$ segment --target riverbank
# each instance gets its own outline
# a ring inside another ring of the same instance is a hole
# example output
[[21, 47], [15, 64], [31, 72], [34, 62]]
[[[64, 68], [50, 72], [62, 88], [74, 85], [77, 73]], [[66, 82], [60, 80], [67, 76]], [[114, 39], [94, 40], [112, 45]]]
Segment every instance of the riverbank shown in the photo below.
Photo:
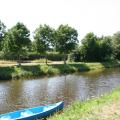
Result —
[[101, 98], [96, 98], [89, 100], [85, 102], [76, 102], [64, 110], [63, 113], [57, 115], [57, 114], [47, 120], [120, 120], [120, 88], [115, 89], [112, 93], [108, 94], [105, 95], [100, 97]]
[[20, 67], [15, 65], [9, 66], [1, 66], [0, 69], [0, 78], [1, 80], [18, 79], [23, 79], [36, 78], [41, 76], [62, 74], [67, 74], [69, 73], [80, 72], [94, 70], [101, 69], [117, 67], [120, 67], [120, 61], [108, 61], [110, 62], [97, 63], [99, 62], [93, 63], [87, 63], [83, 62], [75, 63], [69, 63], [65, 65], [63, 64], [53, 64], [51, 63], [47, 65], [43, 64], [36, 64], [38, 65], [30, 64], [24, 64], [21, 66]]

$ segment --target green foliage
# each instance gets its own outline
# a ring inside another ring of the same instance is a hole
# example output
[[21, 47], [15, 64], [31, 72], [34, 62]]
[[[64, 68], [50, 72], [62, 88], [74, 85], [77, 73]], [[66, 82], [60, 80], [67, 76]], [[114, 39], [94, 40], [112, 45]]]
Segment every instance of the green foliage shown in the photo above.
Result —
[[109, 60], [112, 56], [111, 57], [113, 50], [112, 45], [112, 41], [111, 37], [102, 37], [98, 42], [99, 45], [98, 50], [98, 54], [97, 54], [99, 61]]
[[30, 40], [29, 38], [30, 34], [29, 30], [27, 29], [25, 25], [21, 23], [18, 23], [9, 30], [8, 31], [5, 36], [3, 43], [3, 51], [5, 56], [9, 55], [13, 57], [13, 58], [16, 57], [19, 61], [20, 62], [21, 57], [25, 55], [27, 50], [28, 50], [28, 46], [29, 46], [31, 41]]
[[98, 48], [97, 37], [93, 34], [95, 33], [88, 33], [84, 38], [82, 41], [82, 49], [84, 57], [85, 60], [90, 61], [96, 61], [97, 52]]
[[5, 35], [6, 31], [6, 26], [4, 25], [5, 24], [0, 21], [0, 52], [2, 49], [2, 45], [3, 39]]
[[43, 25], [45, 26], [40, 25], [39, 28], [38, 27], [35, 31], [35, 35], [34, 38], [35, 40], [34, 47], [37, 52], [38, 53], [40, 53], [44, 54], [42, 53], [46, 54], [46, 65], [47, 63], [47, 51], [51, 48], [53, 44], [52, 45], [54, 38], [54, 30], [50, 27], [47, 25]]
[[[56, 46], [58, 46], [56, 48], [59, 52], [64, 54], [65, 55], [72, 51], [75, 47], [78, 41], [77, 36], [78, 38], [78, 34], [77, 31], [73, 28], [69, 27], [71, 26], [65, 25], [60, 25], [58, 29], [57, 30], [57, 39], [55, 40], [57, 40], [56, 44], [57, 42]], [[66, 63], [66, 60], [64, 56], [64, 63]]]
[[46, 65], [42, 64], [36, 65], [13, 66], [4, 67], [0, 67], [0, 79], [3, 80], [8, 79], [6, 80], [11, 79], [22, 79], [39, 77], [44, 75], [48, 75], [63, 74], [76, 72], [80, 72], [92, 70], [95, 70], [107, 68], [118, 67], [120, 66], [120, 62], [118, 61], [108, 61], [110, 62], [98, 63], [83, 63], [85, 62], [77, 63], [61, 64], [52, 64]]
[[111, 59], [113, 50], [112, 45], [112, 41], [111, 37], [107, 37], [101, 36], [103, 37], [99, 38], [95, 35], [93, 34], [95, 33], [88, 33], [84, 38], [82, 41], [82, 45], [74, 50], [75, 51], [71, 54], [71, 58], [75, 61], [105, 61]]
[[[91, 32], [87, 34], [86, 35], [81, 42], [82, 43], [79, 47], [78, 44], [78, 38], [77, 40], [78, 35], [77, 30], [76, 30], [68, 25], [60, 25], [57, 30], [55, 30], [49, 26], [47, 25], [41, 25], [35, 30], [34, 35], [34, 41], [30, 41], [29, 36], [30, 36], [30, 32], [23, 23], [18, 23], [6, 32], [6, 26], [0, 20], [0, 59], [13, 60], [18, 60], [19, 63], [21, 59], [22, 60], [30, 60], [37, 59], [46, 58], [46, 65], [47, 63], [47, 58], [48, 60], [59, 61], [64, 60], [65, 65], [66, 63], [67, 57], [69, 61], [74, 61], [78, 62], [83, 61], [106, 61], [110, 59], [120, 59], [120, 32], [114, 33], [113, 37], [103, 36], [99, 38], [95, 34]], [[59, 54], [57, 53], [53, 53], [55, 52], [59, 52]], [[68, 58], [68, 54], [69, 54], [69, 58]]]
[[39, 27], [39, 28], [36, 29], [34, 34], [36, 35], [34, 35], [35, 43], [34, 41], [36, 51], [39, 53], [46, 53], [50, 48], [52, 44], [53, 39], [54, 31], [52, 28], [47, 25], [42, 26], [41, 24]]
[[12, 79], [12, 73], [14, 73], [15, 69], [14, 71], [14, 67], [0, 67], [0, 79], [3, 80], [7, 80]]
[[[64, 55], [57, 52], [49, 52], [47, 58], [49, 59], [47, 60], [56, 61], [63, 61]], [[68, 56], [67, 55], [66, 56], [65, 55], [66, 61]]]
[[83, 46], [77, 46], [74, 51], [70, 53], [68, 57], [68, 61], [73, 62], [73, 61], [76, 62], [80, 62], [85, 61], [84, 56], [85, 55], [83, 50], [82, 47]]
[[31, 52], [37, 52], [36, 44], [35, 40], [33, 41], [31, 41]]
[[[45, 59], [45, 55], [34, 52], [28, 52], [27, 55], [21, 58], [23, 60], [30, 60], [41, 59]], [[47, 59], [51, 61], [62, 61], [64, 56], [64, 55], [57, 52], [48, 52], [47, 55]], [[66, 58], [67, 60], [67, 56], [66, 54]], [[2, 53], [1, 52], [1, 54], [2, 54]]]
[[23, 60], [29, 60], [42, 59], [44, 58], [44, 55], [38, 54], [40, 53], [32, 52], [28, 52], [25, 59], [24, 57]]
[[117, 34], [116, 32], [112, 38], [113, 47], [112, 45], [113, 48], [113, 55], [116, 59], [120, 59], [120, 32], [117, 32]]
[[77, 31], [73, 28], [69, 27], [71, 26], [65, 25], [60, 25], [57, 31], [57, 50], [62, 53], [68, 53], [75, 48], [76, 45], [78, 41], [77, 37], [78, 35]]

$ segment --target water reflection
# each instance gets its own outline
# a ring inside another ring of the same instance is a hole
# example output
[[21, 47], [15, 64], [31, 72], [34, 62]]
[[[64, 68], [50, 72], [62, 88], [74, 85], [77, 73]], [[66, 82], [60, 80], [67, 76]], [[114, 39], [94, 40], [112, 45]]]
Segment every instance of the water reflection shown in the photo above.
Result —
[[109, 92], [114, 88], [120, 84], [120, 68], [115, 68], [117, 69], [110, 69], [102, 71], [94, 71], [77, 74], [66, 75], [62, 76], [58, 76], [46, 78], [37, 79], [33, 80], [15, 80], [4, 82], [6, 81], [0, 81], [0, 113], [3, 113], [23, 108], [32, 107], [40, 105], [43, 105], [60, 101], [62, 100], [65, 101], [65, 105], [69, 105], [72, 101], [77, 100], [81, 100], [83, 101], [94, 96], [98, 96], [107, 92]]

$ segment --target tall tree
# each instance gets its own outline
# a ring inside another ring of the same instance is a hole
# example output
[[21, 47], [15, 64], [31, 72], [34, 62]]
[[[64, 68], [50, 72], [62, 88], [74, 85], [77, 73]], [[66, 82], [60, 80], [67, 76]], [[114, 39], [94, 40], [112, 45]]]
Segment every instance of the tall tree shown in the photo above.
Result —
[[120, 31], [119, 31], [115, 33], [112, 38], [113, 48], [114, 49], [113, 54], [115, 58], [120, 59]]
[[111, 40], [112, 42], [111, 37], [103, 37], [105, 36], [100, 37], [100, 38], [95, 35], [93, 34], [95, 33], [90, 33], [86, 34], [86, 35], [82, 41], [81, 51], [83, 56], [82, 56], [84, 60], [91, 61], [103, 61], [111, 57], [112, 53], [112, 47]]
[[110, 58], [112, 53], [112, 48], [111, 37], [106, 37], [108, 36], [104, 37], [105, 36], [100, 37], [100, 38], [95, 35], [93, 34], [95, 33], [88, 33], [84, 38], [82, 41], [82, 47], [81, 45], [82, 50], [81, 48], [82, 54], [84, 56], [82, 56], [84, 60], [89, 61], [102, 61], [106, 60]]
[[54, 29], [49, 26], [45, 24], [46, 25], [40, 25], [35, 31], [34, 39], [35, 39], [34, 45], [37, 52], [38, 53], [45, 54], [46, 60], [46, 65], [47, 63], [47, 51], [52, 47], [54, 42], [53, 43], [54, 39]]
[[64, 64], [66, 64], [66, 54], [67, 54], [73, 50], [77, 44], [78, 42], [78, 37], [77, 39], [78, 35], [77, 30], [76, 30], [73, 28], [67, 25], [60, 25], [58, 29], [57, 30], [57, 38], [56, 39], [57, 43], [56, 47], [57, 45], [56, 49], [61, 53], [64, 54]]
[[90, 61], [96, 61], [97, 52], [98, 48], [97, 38], [95, 34], [94, 36], [94, 33], [90, 32], [89, 34], [88, 32], [82, 41], [82, 49], [84, 57], [85, 60]]
[[6, 32], [6, 26], [4, 25], [5, 24], [0, 21], [0, 52], [2, 49], [2, 42]]
[[99, 51], [97, 55], [99, 57], [97, 57], [99, 61], [104, 61], [110, 59], [111, 59], [112, 54], [113, 50], [112, 45], [112, 40], [110, 36], [104, 36], [106, 37], [101, 37], [98, 42], [99, 42], [99, 46], [98, 51]]
[[30, 34], [30, 33], [26, 26], [22, 23], [19, 23], [19, 22], [9, 30], [8, 31], [6, 35], [3, 44], [4, 42], [4, 47], [3, 49], [4, 53], [9, 53], [13, 55], [15, 54], [17, 57], [19, 65], [20, 65], [21, 60], [21, 56], [23, 56], [27, 50], [31, 42], [29, 38]]

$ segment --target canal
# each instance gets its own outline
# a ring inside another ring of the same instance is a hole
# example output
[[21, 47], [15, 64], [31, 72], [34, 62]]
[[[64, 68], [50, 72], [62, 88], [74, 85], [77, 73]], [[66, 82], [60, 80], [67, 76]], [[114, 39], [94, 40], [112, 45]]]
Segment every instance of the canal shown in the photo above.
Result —
[[72, 102], [76, 100], [85, 101], [83, 100], [89, 99], [93, 97], [97, 97], [103, 94], [110, 92], [116, 87], [120, 85], [120, 68], [111, 68], [113, 69], [108, 69], [95, 71], [85, 72], [73, 74], [56, 76], [52, 77], [45, 77], [37, 79], [22, 80], [18, 80], [4, 81], [0, 80], [0, 114], [3, 113], [25, 108], [33, 107], [41, 105], [45, 105], [53, 103], [60, 101], [64, 101], [66, 106], [70, 104]]

